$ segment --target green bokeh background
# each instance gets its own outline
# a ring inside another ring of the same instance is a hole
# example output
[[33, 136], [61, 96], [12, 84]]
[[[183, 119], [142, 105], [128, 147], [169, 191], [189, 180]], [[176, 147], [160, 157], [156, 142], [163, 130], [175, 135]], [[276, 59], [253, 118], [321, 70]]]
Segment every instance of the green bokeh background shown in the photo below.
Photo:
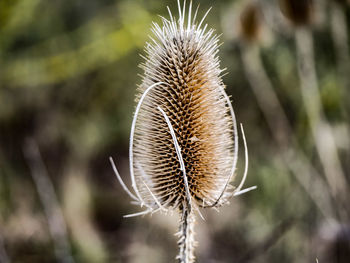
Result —
[[[177, 215], [155, 215], [124, 220], [123, 215], [139, 211], [139, 207], [133, 206], [114, 176], [108, 157], [113, 155], [122, 176], [129, 185], [128, 156], [129, 133], [135, 104], [134, 99], [137, 86], [141, 81], [142, 70], [138, 66], [142, 61], [143, 48], [148, 38], [152, 21], [162, 22], [158, 14], [167, 17], [166, 5], [176, 13], [177, 1], [133, 0], [66, 0], [54, 1], [32, 0], [0, 0], [0, 256], [16, 263], [37, 262], [61, 262], [54, 252], [55, 243], [51, 236], [41, 200], [23, 151], [28, 139], [34, 140], [38, 146], [49, 177], [52, 181], [66, 223], [68, 243], [74, 262], [173, 262], [177, 253], [176, 238], [173, 234], [177, 231]], [[206, 21], [221, 37], [223, 44], [220, 48], [221, 67], [228, 71], [223, 79], [232, 100], [238, 122], [244, 124], [249, 150], [249, 174], [246, 186], [257, 185], [257, 190], [232, 199], [230, 206], [220, 208], [220, 212], [204, 211], [205, 221], [198, 219], [197, 234], [198, 245], [196, 253], [199, 262], [316, 262], [316, 258], [327, 258], [329, 262], [349, 262], [350, 258], [350, 217], [334, 220], [322, 215], [306, 189], [301, 186], [281, 158], [282, 153], [270, 131], [247, 80], [241, 58], [241, 41], [235, 31], [238, 27], [232, 25], [233, 38], [223, 30], [223, 17], [240, 17], [241, 1], [208, 1], [200, 1], [200, 16], [212, 6]], [[279, 32], [271, 29], [269, 41], [261, 46], [261, 56], [264, 67], [292, 126], [292, 130], [308, 161], [319, 172], [320, 180], [324, 181], [323, 169], [317, 153], [301, 97], [293, 32]], [[344, 85], [337, 69], [337, 59], [330, 26], [330, 13], [336, 2], [323, 0], [324, 8], [316, 8], [315, 16], [324, 18], [312, 27], [319, 88], [326, 116], [334, 132], [344, 173], [349, 183], [350, 164], [349, 109], [350, 87]], [[240, 177], [244, 169], [244, 153], [241, 147], [237, 173]], [[344, 5], [341, 9], [347, 17], [346, 26], [350, 27], [350, 9]], [[327, 255], [334, 249], [346, 256]], [[275, 1], [262, 1], [276, 7], [275, 12], [279, 10]], [[337, 235], [345, 238], [339, 246]], [[234, 5], [232, 14], [226, 11]]]

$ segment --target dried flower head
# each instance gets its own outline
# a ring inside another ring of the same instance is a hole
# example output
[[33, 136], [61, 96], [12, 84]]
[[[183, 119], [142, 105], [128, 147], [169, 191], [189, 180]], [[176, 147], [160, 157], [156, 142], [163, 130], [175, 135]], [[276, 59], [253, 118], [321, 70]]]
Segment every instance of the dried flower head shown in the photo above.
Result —
[[262, 23], [262, 13], [260, 9], [260, 5], [254, 1], [255, 2], [249, 2], [244, 8], [240, 16], [241, 34], [243, 38], [244, 39], [248, 41], [254, 41], [259, 39]]
[[302, 26], [310, 24], [312, 22], [313, 18], [314, 5], [313, 0], [279, 0], [282, 13], [296, 26]]
[[138, 205], [147, 207], [145, 211], [127, 216], [135, 216], [160, 211], [179, 211], [182, 215], [179, 234], [180, 262], [193, 262], [194, 233], [193, 228], [195, 220], [193, 212], [205, 207], [216, 207], [228, 202], [229, 197], [253, 189], [241, 190], [246, 174], [238, 188], [234, 189], [230, 184], [233, 178], [237, 161], [238, 137], [234, 113], [229, 99], [224, 90], [218, 56], [218, 38], [212, 29], [207, 29], [207, 25], [202, 26], [208, 11], [198, 24], [197, 19], [198, 7], [192, 18], [192, 2], [186, 15], [186, 2], [182, 9], [179, 1], [179, 17], [177, 21], [169, 9], [170, 20], [162, 17], [162, 26], [153, 23], [152, 31], [154, 36], [146, 46], [145, 62], [140, 66], [144, 71], [142, 82], [138, 90], [137, 103], [130, 136], [130, 170], [134, 194], [124, 185], [112, 161], [113, 167], [121, 184]]
[[349, 4], [350, 4], [350, 0], [333, 0], [336, 2], [340, 4], [341, 5], [345, 6]]

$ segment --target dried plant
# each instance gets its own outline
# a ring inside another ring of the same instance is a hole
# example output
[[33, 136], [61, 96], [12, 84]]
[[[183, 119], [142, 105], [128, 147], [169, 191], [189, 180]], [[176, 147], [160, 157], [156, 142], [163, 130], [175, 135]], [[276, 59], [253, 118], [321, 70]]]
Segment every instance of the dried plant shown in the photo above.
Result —
[[[23, 151], [31, 171], [32, 176], [46, 215], [50, 234], [52, 238], [56, 257], [58, 262], [71, 263], [75, 262], [71, 252], [70, 244], [68, 240], [67, 227], [58, 200], [54, 187], [43, 162], [39, 148], [34, 139], [28, 138], [23, 148]], [[0, 259], [0, 262], [7, 262], [6, 260], [2, 261]]]
[[297, 63], [298, 72], [300, 79], [300, 86], [301, 94], [306, 113], [315, 142], [316, 149], [320, 158], [328, 184], [330, 189], [330, 193], [337, 202], [339, 208], [341, 218], [346, 218], [345, 212], [348, 201], [349, 188], [346, 181], [346, 177], [342, 168], [341, 159], [339, 155], [333, 130], [329, 122], [326, 117], [320, 91], [316, 69], [314, 46], [314, 42], [311, 27], [313, 23], [313, 11], [315, 7], [314, 1], [309, 0], [302, 3], [296, 0], [280, 0], [281, 4], [281, 10], [294, 26]]
[[240, 15], [240, 28], [241, 36], [244, 40], [249, 42], [253, 42], [259, 39], [261, 34], [261, 27], [264, 23], [261, 23], [262, 15], [263, 15], [260, 9], [260, 7], [256, 2], [250, 1], [244, 6], [244, 7]]
[[297, 26], [308, 24], [313, 20], [314, 3], [313, 0], [306, 0], [302, 1], [296, 0], [279, 0], [280, 4], [281, 10], [285, 16], [289, 19], [291, 23]]
[[144, 71], [142, 84], [138, 88], [137, 105], [131, 129], [129, 154], [132, 185], [135, 195], [123, 183], [112, 160], [114, 170], [121, 184], [136, 204], [147, 207], [145, 211], [129, 215], [126, 217], [142, 215], [159, 211], [179, 211], [181, 215], [179, 233], [179, 262], [194, 262], [194, 238], [195, 210], [200, 214], [200, 208], [217, 207], [227, 203], [230, 197], [254, 189], [255, 187], [241, 190], [247, 174], [247, 168], [240, 184], [236, 189], [230, 184], [233, 179], [237, 161], [238, 143], [237, 127], [234, 112], [221, 78], [222, 71], [219, 66], [218, 49], [218, 38], [213, 29], [207, 29], [207, 25], [202, 26], [208, 11], [198, 24], [197, 19], [198, 7], [192, 18], [192, 2], [186, 15], [186, 1], [182, 8], [178, 0], [179, 16], [177, 21], [169, 9], [170, 20], [162, 17], [162, 27], [153, 22], [152, 31], [156, 39], [151, 38], [152, 42], [147, 44], [145, 61], [141, 66]]
[[[242, 27], [240, 38], [242, 40], [240, 46], [243, 68], [257, 102], [265, 118], [272, 135], [276, 142], [280, 152], [280, 157], [291, 172], [306, 191], [325, 217], [334, 218], [336, 215], [331, 203], [331, 196], [329, 192], [329, 188], [315, 168], [309, 161], [293, 132], [292, 126], [274, 88], [273, 83], [265, 69], [261, 56], [261, 44], [257, 34], [252, 35], [246, 33], [255, 31], [249, 29], [255, 24], [262, 28], [266, 22], [266, 18], [263, 14], [266, 7], [259, 2], [253, 1], [248, 1], [241, 12], [240, 26]], [[313, 182], [311, 187], [309, 181]]]

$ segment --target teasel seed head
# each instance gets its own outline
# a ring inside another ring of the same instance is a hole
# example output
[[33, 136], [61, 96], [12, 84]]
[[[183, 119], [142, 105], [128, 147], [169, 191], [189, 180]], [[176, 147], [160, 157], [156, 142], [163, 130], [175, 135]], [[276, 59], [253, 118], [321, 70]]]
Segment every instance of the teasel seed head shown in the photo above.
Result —
[[198, 7], [192, 18], [192, 2], [186, 15], [186, 0], [182, 8], [178, 0], [179, 16], [177, 21], [168, 7], [170, 19], [162, 18], [162, 26], [153, 22], [151, 42], [146, 45], [144, 63], [140, 65], [144, 72], [136, 100], [137, 104], [131, 128], [129, 153], [132, 187], [135, 193], [131, 192], [121, 179], [112, 159], [110, 159], [116, 175], [122, 186], [136, 204], [147, 207], [145, 211], [125, 216], [127, 217], [142, 215], [159, 211], [179, 211], [181, 215], [179, 233], [179, 253], [178, 258], [181, 263], [194, 263], [194, 248], [196, 244], [194, 238], [195, 210], [200, 214], [199, 208], [217, 207], [227, 203], [230, 197], [255, 189], [255, 187], [241, 190], [247, 174], [247, 165], [242, 181], [236, 189], [230, 184], [233, 178], [237, 161], [238, 143], [238, 136], [235, 116], [221, 77], [222, 71], [219, 65], [218, 50], [219, 40], [213, 29], [207, 29], [203, 22], [209, 10], [198, 23], [196, 19]]
[[[146, 205], [157, 208], [154, 195], [164, 208], [183, 208], [188, 202], [189, 198], [199, 206], [211, 206], [218, 200], [224, 188], [228, 191], [233, 189], [226, 183], [233, 175], [237, 152], [237, 138], [235, 124], [230, 112], [229, 102], [225, 93], [221, 77], [222, 71], [219, 66], [218, 51], [218, 38], [212, 29], [206, 30], [191, 17], [191, 5], [188, 16], [185, 22], [185, 8], [180, 11], [180, 17], [177, 22], [170, 12], [170, 20], [162, 19], [163, 25], [153, 24], [152, 31], [157, 39], [147, 44], [145, 61], [141, 66], [144, 71], [142, 83], [139, 87], [138, 103], [149, 87], [153, 87], [142, 101], [138, 112], [132, 144], [133, 164], [131, 168], [135, 176], [135, 182], [141, 198]], [[220, 203], [225, 200], [226, 194]]]
[[252, 1], [247, 4], [244, 7], [240, 15], [241, 35], [243, 39], [249, 42], [253, 42], [257, 40], [259, 40], [263, 21], [262, 17], [262, 13], [260, 9], [260, 5], [256, 2]]
[[345, 6], [350, 4], [350, 0], [332, 0], [334, 1], [345, 7], [347, 7]]
[[300, 26], [306, 26], [312, 23], [313, 22], [314, 10], [314, 4], [313, 0], [279, 0], [281, 10], [284, 15], [293, 25], [297, 27]]

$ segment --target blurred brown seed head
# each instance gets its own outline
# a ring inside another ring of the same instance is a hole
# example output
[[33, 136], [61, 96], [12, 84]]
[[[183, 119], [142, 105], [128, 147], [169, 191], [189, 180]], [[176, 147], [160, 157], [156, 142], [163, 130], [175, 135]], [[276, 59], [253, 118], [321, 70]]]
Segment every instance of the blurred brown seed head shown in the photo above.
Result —
[[262, 14], [260, 8], [260, 6], [254, 2], [255, 3], [250, 3], [245, 6], [240, 16], [240, 20], [241, 30], [240, 28], [242, 38], [245, 40], [250, 41], [254, 41], [259, 39], [261, 31]]
[[281, 10], [285, 17], [295, 26], [303, 26], [311, 24], [313, 22], [314, 10], [314, 5], [313, 0], [279, 0]]
[[332, 0], [342, 5], [346, 6], [346, 5], [350, 4], [350, 0]]

